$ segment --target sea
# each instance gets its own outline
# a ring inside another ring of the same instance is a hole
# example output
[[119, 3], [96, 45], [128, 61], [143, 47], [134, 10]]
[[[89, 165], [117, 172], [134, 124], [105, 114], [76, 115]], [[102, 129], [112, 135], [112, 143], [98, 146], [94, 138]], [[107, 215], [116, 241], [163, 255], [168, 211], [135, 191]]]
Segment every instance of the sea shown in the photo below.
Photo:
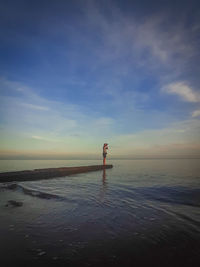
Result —
[[[113, 168], [105, 170], [74, 175], [46, 180], [6, 183], [0, 183], [0, 266], [14, 266], [18, 263], [27, 266], [73, 266], [158, 266], [200, 266], [200, 159], [135, 159], [133, 160], [108, 160], [107, 164], [113, 164]], [[45, 168], [78, 166], [99, 165], [103, 163], [99, 160], [0, 160], [0, 172]], [[13, 206], [13, 201], [20, 204]]]

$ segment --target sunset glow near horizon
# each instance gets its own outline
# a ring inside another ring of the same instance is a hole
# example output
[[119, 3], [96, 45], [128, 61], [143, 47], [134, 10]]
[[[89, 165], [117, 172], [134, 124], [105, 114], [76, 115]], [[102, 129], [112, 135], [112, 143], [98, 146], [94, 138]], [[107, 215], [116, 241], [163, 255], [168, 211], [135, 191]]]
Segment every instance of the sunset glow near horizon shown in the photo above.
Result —
[[9, 1], [1, 1], [0, 83], [1, 113], [0, 123], [1, 135], [0, 158], [29, 157], [79, 157], [84, 158], [101, 155], [103, 143], [107, 142], [110, 147], [110, 154], [114, 157], [186, 155], [200, 156], [200, 87], [200, 52], [199, 48], [200, 20], [198, 1], [84, 1], [36, 1]]

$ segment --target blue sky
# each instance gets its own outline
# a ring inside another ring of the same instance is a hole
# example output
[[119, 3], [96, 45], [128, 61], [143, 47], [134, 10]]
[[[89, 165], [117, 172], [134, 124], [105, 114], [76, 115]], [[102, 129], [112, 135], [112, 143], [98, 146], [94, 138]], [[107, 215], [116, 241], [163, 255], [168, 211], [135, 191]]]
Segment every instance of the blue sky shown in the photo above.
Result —
[[101, 155], [102, 144], [107, 141], [110, 145], [110, 153], [113, 157], [184, 155], [200, 155], [200, 144], [199, 140], [200, 126], [200, 92], [199, 87], [200, 75], [200, 43], [200, 11], [198, 1], [90, 1], [84, 0], [78, 1], [10, 1], [0, 1], [1, 6], [0, 77], [1, 115], [0, 123], [1, 135], [0, 157], [37, 156], [50, 156], [54, 157], [67, 156], [88, 157]]

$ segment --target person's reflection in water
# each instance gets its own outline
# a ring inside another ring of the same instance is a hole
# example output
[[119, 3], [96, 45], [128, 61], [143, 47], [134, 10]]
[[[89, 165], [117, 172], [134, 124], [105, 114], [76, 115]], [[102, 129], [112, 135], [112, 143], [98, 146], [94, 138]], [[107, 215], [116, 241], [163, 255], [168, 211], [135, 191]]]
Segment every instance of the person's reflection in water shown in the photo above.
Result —
[[106, 169], [103, 169], [102, 183], [104, 187], [105, 185], [106, 187]]
[[103, 202], [105, 201], [105, 196], [107, 188], [106, 173], [106, 169], [103, 169], [102, 182], [102, 187], [100, 193], [100, 201]]

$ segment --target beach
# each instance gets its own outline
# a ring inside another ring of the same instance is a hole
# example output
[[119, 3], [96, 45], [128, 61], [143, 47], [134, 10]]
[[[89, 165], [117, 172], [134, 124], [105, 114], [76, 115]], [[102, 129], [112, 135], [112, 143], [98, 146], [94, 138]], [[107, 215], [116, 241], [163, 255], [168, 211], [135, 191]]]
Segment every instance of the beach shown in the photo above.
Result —
[[[113, 168], [103, 171], [78, 174], [46, 180], [4, 183], [0, 185], [0, 231], [1, 241], [0, 246], [2, 266], [12, 266], [17, 263], [32, 266], [39, 264], [51, 266], [200, 266], [200, 214], [199, 210], [200, 202], [200, 159], [147, 159], [145, 160], [112, 160]], [[48, 161], [22, 161], [1, 161], [1, 171], [19, 171], [25, 169], [43, 168], [65, 166], [81, 166], [96, 165], [100, 161], [64, 161]], [[16, 206], [13, 201], [20, 204]]]

